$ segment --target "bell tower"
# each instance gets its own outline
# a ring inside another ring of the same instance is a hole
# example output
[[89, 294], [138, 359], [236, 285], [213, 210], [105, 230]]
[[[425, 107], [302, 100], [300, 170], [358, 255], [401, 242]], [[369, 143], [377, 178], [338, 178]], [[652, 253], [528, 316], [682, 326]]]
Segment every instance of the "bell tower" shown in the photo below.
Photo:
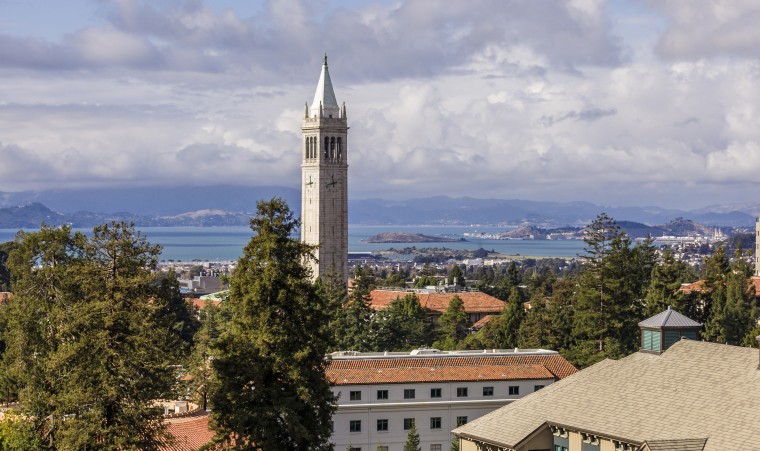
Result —
[[319, 245], [316, 255], [318, 262], [312, 263], [313, 278], [317, 278], [331, 270], [341, 277], [344, 282], [348, 280], [348, 241], [347, 162], [347, 121], [345, 104], [338, 106], [328, 70], [327, 55], [325, 55], [317, 88], [311, 105], [306, 104], [302, 126], [302, 179], [301, 240], [308, 244]]

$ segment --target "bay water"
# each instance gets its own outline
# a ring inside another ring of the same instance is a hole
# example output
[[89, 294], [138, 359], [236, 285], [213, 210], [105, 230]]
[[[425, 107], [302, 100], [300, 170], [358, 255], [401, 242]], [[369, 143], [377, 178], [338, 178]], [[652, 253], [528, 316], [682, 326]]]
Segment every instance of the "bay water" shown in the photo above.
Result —
[[[508, 255], [544, 257], [574, 257], [583, 250], [584, 242], [580, 240], [500, 240], [465, 237], [464, 233], [493, 233], [505, 231], [505, 228], [487, 227], [443, 226], [367, 226], [349, 225], [349, 251], [353, 253], [379, 251], [394, 248], [398, 250], [405, 247], [430, 248], [435, 247], [462, 250], [474, 250], [480, 248]], [[253, 234], [248, 227], [144, 227], [139, 229], [147, 238], [150, 243], [163, 245], [162, 260], [186, 261], [198, 260], [205, 261], [222, 261], [235, 260], [242, 255], [242, 249]], [[414, 233], [458, 239], [463, 237], [468, 241], [454, 242], [428, 243], [368, 243], [361, 241], [383, 232], [393, 232]], [[17, 229], [0, 229], [0, 243], [14, 240]], [[74, 229], [89, 235], [92, 229]]]

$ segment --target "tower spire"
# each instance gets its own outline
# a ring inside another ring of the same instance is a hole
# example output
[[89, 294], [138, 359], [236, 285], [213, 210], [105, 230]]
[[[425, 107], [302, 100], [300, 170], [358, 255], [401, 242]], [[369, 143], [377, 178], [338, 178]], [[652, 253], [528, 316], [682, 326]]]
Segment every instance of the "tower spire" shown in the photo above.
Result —
[[322, 104], [323, 112], [324, 117], [332, 117], [337, 118], [340, 112], [340, 108], [336, 99], [328, 69], [327, 60], [327, 55], [325, 52], [324, 61], [319, 80], [312, 104], [310, 108], [310, 113], [312, 117], [319, 116], [320, 104]]

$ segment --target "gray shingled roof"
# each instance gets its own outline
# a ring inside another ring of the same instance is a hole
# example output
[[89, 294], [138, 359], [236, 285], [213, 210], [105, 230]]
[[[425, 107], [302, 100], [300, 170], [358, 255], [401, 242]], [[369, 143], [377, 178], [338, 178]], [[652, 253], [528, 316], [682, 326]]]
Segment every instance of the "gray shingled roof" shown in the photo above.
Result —
[[674, 310], [673, 311], [669, 305], [668, 309], [654, 316], [644, 320], [639, 323], [639, 327], [668, 328], [677, 328], [700, 327], [703, 325], [702, 324], [691, 319]]
[[758, 411], [760, 404], [760, 374], [757, 349], [681, 339], [661, 355], [638, 352], [618, 361], [605, 360], [456, 429], [455, 434], [504, 447], [512, 447], [548, 422], [640, 444], [645, 441], [708, 438], [703, 451], [723, 451], [733, 449], [758, 449], [760, 438]]
[[646, 442], [645, 444], [650, 451], [703, 451], [707, 441], [706, 437], [699, 439], [686, 439], [664, 440], [651, 440]]

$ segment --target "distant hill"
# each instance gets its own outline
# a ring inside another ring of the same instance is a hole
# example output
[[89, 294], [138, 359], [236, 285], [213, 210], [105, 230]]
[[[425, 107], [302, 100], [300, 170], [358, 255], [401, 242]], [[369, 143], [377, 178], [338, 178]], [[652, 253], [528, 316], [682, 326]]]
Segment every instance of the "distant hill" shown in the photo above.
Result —
[[[0, 193], [0, 203], [4, 216], [0, 217], [0, 227], [17, 227], [18, 221], [29, 224], [46, 219], [50, 221], [58, 220], [84, 227], [100, 223], [105, 219], [127, 219], [144, 226], [177, 225], [247, 225], [258, 200], [279, 196], [285, 199], [297, 215], [300, 210], [300, 191], [292, 188], [278, 187], [248, 187], [217, 185], [208, 187], [130, 188], [59, 190], [36, 192]], [[349, 204], [349, 223], [359, 225], [453, 225], [534, 226], [543, 228], [578, 227], [589, 223], [600, 213], [604, 212], [615, 219], [650, 226], [667, 223], [675, 218], [687, 218], [695, 223], [707, 226], [754, 227], [760, 204], [751, 204], [723, 206], [717, 205], [689, 211], [651, 206], [633, 207], [600, 206], [589, 202], [542, 202], [514, 199], [480, 199], [467, 197], [457, 198], [439, 196], [435, 197], [401, 200], [371, 199], [350, 199]], [[26, 208], [32, 205], [43, 205], [51, 211], [32, 213], [37, 206], [25, 212], [8, 210], [14, 208]], [[652, 235], [662, 235], [664, 231], [654, 230]]]

